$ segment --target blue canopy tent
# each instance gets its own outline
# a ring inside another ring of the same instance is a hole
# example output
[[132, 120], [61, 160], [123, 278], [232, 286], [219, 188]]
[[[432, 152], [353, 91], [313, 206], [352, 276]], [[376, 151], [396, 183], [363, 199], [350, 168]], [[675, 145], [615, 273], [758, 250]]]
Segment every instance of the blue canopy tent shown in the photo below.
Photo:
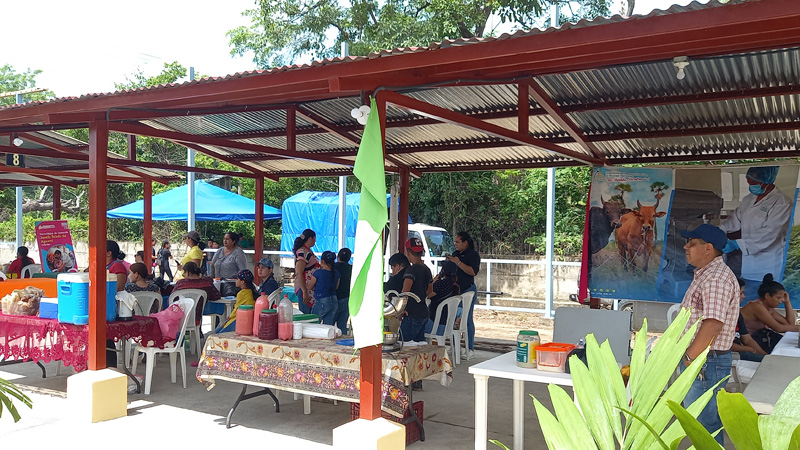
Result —
[[[253, 200], [236, 194], [198, 179], [195, 183], [195, 218], [199, 221], [215, 221], [224, 220], [255, 221], [255, 200]], [[169, 220], [188, 221], [188, 207], [187, 203], [188, 189], [187, 185], [183, 185], [152, 197], [152, 220], [164, 221]], [[144, 201], [139, 200], [132, 203], [107, 211], [107, 218], [114, 218], [143, 219]], [[271, 206], [264, 205], [264, 220], [281, 219], [281, 211]]]
[[[282, 206], [283, 217], [282, 222], [281, 251], [291, 252], [294, 241], [306, 228], [316, 231], [316, 244], [311, 250], [318, 253], [327, 250], [339, 250], [338, 234], [339, 224], [339, 196], [337, 192], [303, 191], [286, 199]], [[346, 246], [354, 250], [356, 226], [360, 202], [360, 193], [346, 193]], [[390, 201], [390, 195], [387, 193], [387, 208]], [[413, 223], [409, 216], [408, 223]]]

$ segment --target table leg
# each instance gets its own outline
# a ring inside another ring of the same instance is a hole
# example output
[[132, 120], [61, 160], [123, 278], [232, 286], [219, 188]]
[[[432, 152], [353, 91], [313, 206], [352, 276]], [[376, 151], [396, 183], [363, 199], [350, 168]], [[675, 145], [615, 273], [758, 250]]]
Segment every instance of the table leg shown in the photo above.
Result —
[[489, 377], [481, 375], [474, 375], [475, 383], [475, 450], [486, 450], [488, 439], [488, 421], [487, 417], [488, 399], [488, 383]]
[[304, 414], [306, 415], [310, 415], [311, 413], [311, 404], [310, 406], [311, 395], [308, 395], [304, 394], [303, 397], [303, 406]]
[[524, 446], [524, 381], [520, 380], [513, 380], [513, 450], [523, 450]]

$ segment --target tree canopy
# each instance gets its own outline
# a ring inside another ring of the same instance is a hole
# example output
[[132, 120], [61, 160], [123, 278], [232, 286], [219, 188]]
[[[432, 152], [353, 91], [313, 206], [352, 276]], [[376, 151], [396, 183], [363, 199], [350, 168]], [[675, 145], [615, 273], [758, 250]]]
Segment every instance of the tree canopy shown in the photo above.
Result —
[[[7, 93], [29, 89], [36, 87], [36, 76], [43, 72], [40, 70], [31, 70], [30, 68], [23, 72], [18, 73], [10, 64], [6, 64], [0, 67], [0, 93]], [[52, 91], [46, 91], [24, 94], [25, 101], [33, 101], [44, 100], [55, 97]], [[8, 96], [6, 97], [0, 97], [0, 106], [5, 106], [15, 104], [16, 100], [15, 96]]]
[[444, 39], [483, 37], [496, 34], [497, 28], [486, 29], [490, 23], [498, 22], [511, 25], [504, 30], [530, 29], [543, 24], [543, 17], [549, 17], [549, 11], [553, 4], [559, 4], [559, 23], [609, 14], [608, 0], [389, 0], [382, 2], [371, 0], [352, 0], [348, 2], [333, 0], [256, 0], [256, 7], [242, 13], [251, 19], [251, 25], [237, 28], [228, 32], [233, 54], [240, 55], [253, 51], [255, 63], [261, 68], [292, 64], [304, 58], [321, 59], [339, 56], [341, 43], [349, 42], [351, 55], [365, 55], [373, 51], [409, 46], [426, 46]]

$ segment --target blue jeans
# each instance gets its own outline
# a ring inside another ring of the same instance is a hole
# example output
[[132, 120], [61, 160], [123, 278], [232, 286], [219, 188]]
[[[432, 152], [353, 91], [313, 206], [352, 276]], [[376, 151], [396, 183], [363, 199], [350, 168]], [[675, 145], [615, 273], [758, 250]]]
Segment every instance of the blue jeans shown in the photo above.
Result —
[[299, 289], [295, 291], [295, 292], [298, 299], [298, 309], [304, 314], [308, 314], [312, 313], [312, 307], [309, 306], [304, 303], [303, 298], [303, 294], [302, 289]]
[[406, 315], [401, 322], [400, 326], [401, 338], [404, 342], [414, 341], [419, 342], [425, 341], [425, 326], [430, 319], [426, 317], [418, 319], [414, 319]]
[[[430, 319], [429, 318], [425, 326], [425, 333], [429, 334], [433, 332], [434, 324], [432, 320]], [[439, 324], [437, 328], [436, 334], [440, 335], [444, 334], [444, 333], [446, 326], [445, 324]]]
[[740, 360], [743, 360], [757, 362], [762, 362], [763, 359], [765, 355], [760, 354], [753, 352], [739, 352], [740, 358]]
[[311, 311], [312, 314], [316, 314], [319, 318], [322, 324], [329, 325], [334, 325], [338, 307], [338, 301], [335, 295], [331, 296], [314, 299], [316, 300]]
[[347, 324], [349, 317], [349, 297], [345, 297], [347, 298], [338, 299], [338, 304], [337, 311], [335, 317], [335, 323], [337, 327], [341, 330], [343, 335], [347, 334]]
[[477, 286], [473, 283], [465, 292], [465, 293], [470, 291], [474, 292], [473, 298], [467, 316], [468, 345], [469, 350], [474, 350], [475, 334], [475, 327], [474, 322], [473, 315], [475, 304], [477, 300]]
[[236, 320], [234, 320], [231, 324], [226, 327], [224, 327], [224, 323], [219, 325], [215, 330], [215, 333], [221, 333], [225, 332], [234, 331], [235, 330]]
[[[688, 392], [684, 400], [684, 404], [687, 408], [706, 391], [722, 379], [731, 374], [732, 356], [730, 352], [718, 355], [713, 354], [709, 352], [705, 366], [705, 379], [700, 381], [699, 377], [695, 379]], [[722, 423], [718, 413], [716, 395], [718, 391], [726, 386], [727, 381], [722, 383], [714, 390], [714, 394], [706, 406], [701, 412], [697, 419], [711, 434], [722, 427]], [[721, 431], [715, 438], [720, 445], [724, 445], [724, 437]], [[681, 365], [681, 373], [685, 370], [684, 362], [682, 360]]]

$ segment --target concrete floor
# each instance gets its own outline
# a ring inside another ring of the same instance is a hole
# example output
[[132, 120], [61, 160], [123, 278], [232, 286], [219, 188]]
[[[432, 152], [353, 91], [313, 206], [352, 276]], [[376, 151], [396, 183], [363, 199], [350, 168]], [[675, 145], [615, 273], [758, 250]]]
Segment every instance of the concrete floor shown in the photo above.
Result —
[[[4, 411], [0, 421], [0, 438], [4, 446], [11, 443], [30, 444], [36, 436], [47, 436], [55, 440], [73, 440], [83, 436], [89, 441], [112, 442], [115, 449], [140, 448], [147, 442], [158, 442], [159, 447], [168, 443], [190, 443], [204, 446], [263, 441], [296, 449], [331, 448], [333, 428], [350, 421], [350, 403], [311, 402], [312, 415], [303, 415], [302, 401], [294, 401], [289, 393], [280, 393], [281, 412], [276, 414], [271, 398], [264, 396], [242, 402], [234, 413], [232, 429], [225, 428], [225, 417], [241, 390], [241, 385], [219, 381], [214, 389], [207, 391], [194, 377], [194, 368], [189, 367], [187, 389], [182, 388], [179, 372], [177, 385], [170, 384], [168, 359], [163, 357], [156, 366], [151, 395], [129, 394], [128, 417], [95, 424], [77, 423], [70, 415], [65, 397], [67, 376], [73, 372], [69, 367], [57, 376], [55, 362], [46, 364], [48, 377], [43, 380], [40, 369], [31, 362], [0, 367], [0, 376], [23, 386], [34, 402], [33, 409], [21, 408], [22, 421], [14, 424], [8, 411]], [[425, 381], [423, 392], [414, 392], [414, 400], [424, 400], [424, 418], [426, 441], [412, 444], [412, 448], [446, 450], [474, 448], [474, 383], [467, 367], [499, 355], [486, 351], [476, 351], [475, 358], [456, 367], [452, 383], [447, 388], [434, 381]], [[489, 437], [510, 445], [512, 441], [512, 386], [509, 380], [491, 379], [489, 390]], [[546, 449], [531, 402], [526, 409], [526, 449]], [[526, 393], [534, 394], [549, 407], [550, 401], [544, 385], [526, 382]], [[139, 374], [144, 373], [144, 365], [139, 365]], [[195, 356], [187, 355], [187, 360], [195, 360]]]

